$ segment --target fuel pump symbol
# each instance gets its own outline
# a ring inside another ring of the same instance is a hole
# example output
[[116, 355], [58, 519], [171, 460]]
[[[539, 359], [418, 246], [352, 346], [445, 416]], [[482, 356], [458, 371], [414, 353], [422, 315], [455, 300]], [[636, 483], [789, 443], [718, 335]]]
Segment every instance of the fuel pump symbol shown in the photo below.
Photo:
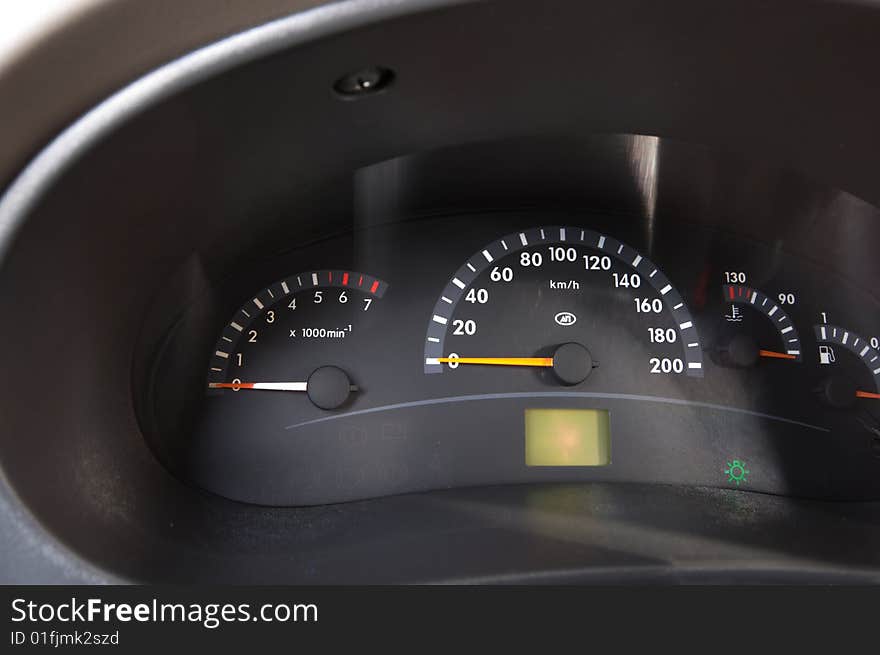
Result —
[[828, 365], [832, 364], [836, 362], [836, 357], [834, 351], [832, 347], [827, 345], [819, 345], [818, 349], [819, 353], [819, 358], [820, 364], [824, 365]]

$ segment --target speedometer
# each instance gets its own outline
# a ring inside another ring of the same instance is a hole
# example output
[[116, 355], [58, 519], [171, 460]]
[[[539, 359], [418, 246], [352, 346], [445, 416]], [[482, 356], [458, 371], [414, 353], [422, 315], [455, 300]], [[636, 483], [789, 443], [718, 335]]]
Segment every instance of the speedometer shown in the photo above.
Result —
[[666, 276], [647, 257], [610, 236], [578, 227], [540, 227], [510, 234], [483, 247], [463, 264], [447, 283], [430, 316], [425, 342], [424, 365], [425, 374], [504, 367], [504, 371], [523, 380], [530, 375], [546, 383], [572, 386], [585, 383], [595, 368], [622, 366], [637, 376], [703, 376], [702, 348], [694, 321], [683, 299]]

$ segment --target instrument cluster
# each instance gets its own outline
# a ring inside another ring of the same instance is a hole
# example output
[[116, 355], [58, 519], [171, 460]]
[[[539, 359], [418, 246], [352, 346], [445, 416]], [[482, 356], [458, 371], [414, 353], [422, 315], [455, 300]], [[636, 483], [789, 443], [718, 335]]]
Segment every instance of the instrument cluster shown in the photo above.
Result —
[[[873, 295], [811, 261], [785, 252], [779, 243], [740, 238], [716, 229], [666, 221], [647, 234], [639, 220], [593, 212], [526, 211], [424, 218], [354, 231], [281, 256], [260, 274], [272, 276], [263, 287], [225, 294], [209, 321], [197, 302], [171, 336], [202, 334], [202, 343], [184, 364], [202, 370], [183, 388], [179, 364], [160, 357], [152, 391], [158, 420], [148, 432], [167, 466], [203, 488], [235, 500], [268, 505], [312, 505], [438, 488], [538, 481], [616, 481], [718, 486], [821, 498], [880, 498], [880, 307]], [[166, 392], [189, 397], [187, 419], [161, 414]], [[181, 348], [165, 347], [166, 358], [180, 356]]]

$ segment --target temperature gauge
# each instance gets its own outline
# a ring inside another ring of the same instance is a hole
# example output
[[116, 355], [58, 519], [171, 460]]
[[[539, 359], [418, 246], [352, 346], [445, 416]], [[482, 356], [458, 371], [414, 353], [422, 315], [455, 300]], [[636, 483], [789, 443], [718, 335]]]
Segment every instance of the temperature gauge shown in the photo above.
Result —
[[[722, 286], [723, 299], [729, 308], [725, 316], [726, 327], [716, 351], [721, 364], [739, 368], [756, 366], [762, 359], [798, 362], [802, 361], [802, 349], [800, 337], [790, 317], [782, 308], [780, 303], [773, 300], [766, 294], [756, 289], [741, 285], [727, 285]], [[754, 316], [763, 315], [759, 322], [745, 319], [750, 314]]]

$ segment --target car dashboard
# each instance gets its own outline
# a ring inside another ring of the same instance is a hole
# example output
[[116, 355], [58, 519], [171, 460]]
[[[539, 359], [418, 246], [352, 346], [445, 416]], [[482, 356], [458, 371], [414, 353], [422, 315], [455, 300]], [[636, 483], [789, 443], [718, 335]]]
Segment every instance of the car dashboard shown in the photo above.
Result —
[[[281, 18], [203, 47], [132, 82], [65, 128], [7, 183], [0, 207], [0, 342], [7, 344], [0, 397], [3, 540], [14, 557], [4, 575], [14, 580], [277, 583], [672, 582], [877, 582], [880, 578], [880, 201], [875, 172], [880, 92], [871, 63], [880, 11], [863, 3], [780, 3], [754, 23], [760, 3], [698, 3], [360, 2], [352, 0]], [[836, 47], [815, 48], [817, 34]]]

